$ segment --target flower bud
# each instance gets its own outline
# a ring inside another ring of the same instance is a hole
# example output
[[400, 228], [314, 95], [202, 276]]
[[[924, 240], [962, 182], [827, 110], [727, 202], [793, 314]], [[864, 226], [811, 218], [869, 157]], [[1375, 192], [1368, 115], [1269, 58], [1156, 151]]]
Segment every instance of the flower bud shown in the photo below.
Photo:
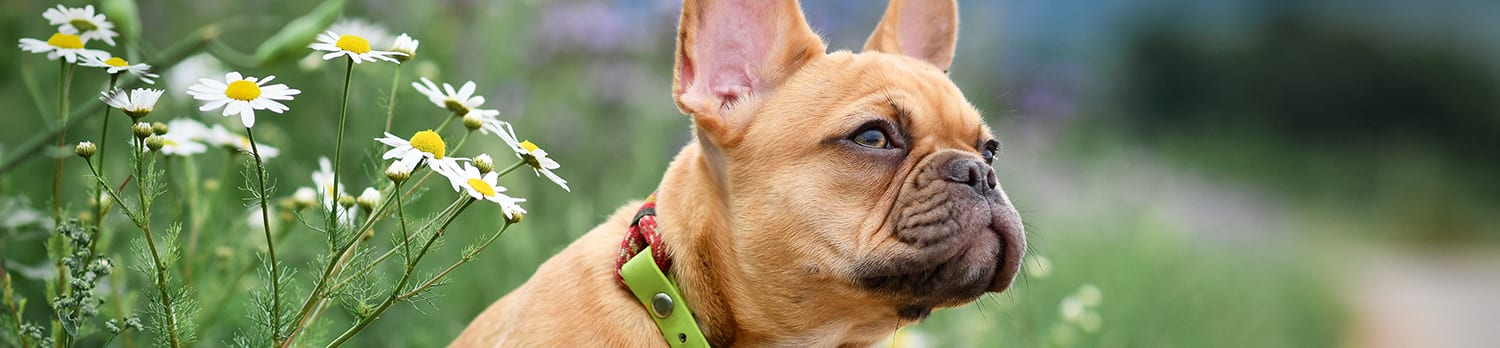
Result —
[[132, 131], [135, 137], [139, 139], [143, 139], [152, 135], [153, 135], [154, 131], [153, 127], [148, 123], [143, 122], [139, 122], [132, 126]]
[[415, 57], [415, 52], [419, 46], [419, 41], [413, 39], [404, 32], [395, 39], [390, 51], [401, 53], [405, 55], [398, 55], [394, 56], [395, 59], [402, 63], [409, 61]]
[[303, 187], [296, 190], [292, 198], [293, 206], [293, 210], [302, 210], [312, 206], [312, 205], [316, 204], [317, 196], [316, 192], [313, 188], [307, 187]]
[[464, 126], [470, 131], [479, 130], [483, 125], [483, 119], [479, 117], [476, 113], [471, 111], [465, 114], [462, 119]]
[[165, 139], [159, 136], [153, 136], [146, 137], [146, 143], [148, 148], [152, 151], [158, 151], [162, 149], [165, 144]]
[[338, 197], [337, 202], [338, 204], [346, 209], [352, 207], [357, 204], [355, 197], [345, 194]]
[[96, 152], [97, 148], [92, 142], [88, 141], [84, 141], [77, 144], [75, 148], [75, 153], [79, 156], [85, 159], [91, 158]]
[[524, 219], [525, 213], [513, 213], [505, 218], [507, 222], [511, 224], [515, 224], [520, 222]]
[[477, 168], [481, 174], [488, 174], [494, 170], [494, 166], [492, 158], [487, 154], [481, 154], [473, 158], [473, 163]]
[[364, 190], [356, 200], [356, 202], [365, 213], [371, 212], [381, 199], [381, 195], [380, 191], [372, 187], [369, 187]]
[[167, 134], [169, 130], [168, 126], [164, 123], [160, 122], [155, 122], [151, 125], [154, 134], [159, 135], [163, 135]]
[[405, 171], [392, 168], [386, 171], [387, 178], [398, 184], [410, 179], [411, 175], [411, 171]]

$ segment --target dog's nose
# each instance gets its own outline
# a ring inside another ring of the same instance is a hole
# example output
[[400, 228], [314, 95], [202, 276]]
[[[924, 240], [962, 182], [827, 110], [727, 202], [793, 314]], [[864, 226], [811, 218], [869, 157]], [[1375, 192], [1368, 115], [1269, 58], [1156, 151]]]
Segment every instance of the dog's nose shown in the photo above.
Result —
[[977, 159], [972, 158], [960, 157], [949, 161], [946, 166], [943, 178], [950, 182], [964, 184], [972, 188], [980, 193], [986, 193], [996, 188], [997, 183], [993, 169], [988, 164]]

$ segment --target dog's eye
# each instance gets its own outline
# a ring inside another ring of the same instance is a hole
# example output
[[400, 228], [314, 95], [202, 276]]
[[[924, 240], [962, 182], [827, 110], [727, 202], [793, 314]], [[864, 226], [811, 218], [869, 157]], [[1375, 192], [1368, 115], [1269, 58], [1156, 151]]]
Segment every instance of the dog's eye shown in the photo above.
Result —
[[879, 129], [866, 129], [857, 133], [850, 138], [850, 140], [860, 145], [873, 148], [887, 148], [890, 146], [888, 137], [885, 132]]
[[986, 162], [993, 163], [994, 157], [998, 150], [998, 141], [992, 139], [985, 142], [982, 147], [981, 151], [981, 155]]

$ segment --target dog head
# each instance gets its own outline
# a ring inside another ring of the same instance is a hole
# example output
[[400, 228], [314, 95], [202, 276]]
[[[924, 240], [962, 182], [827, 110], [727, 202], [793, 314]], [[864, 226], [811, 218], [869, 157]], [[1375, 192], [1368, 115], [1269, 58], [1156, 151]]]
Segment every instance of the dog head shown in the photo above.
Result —
[[861, 52], [826, 52], [825, 44], [808, 26], [796, 1], [689, 1], [684, 2], [677, 45], [673, 94], [680, 110], [692, 117], [708, 171], [725, 199], [726, 223], [748, 296], [765, 303], [810, 306], [796, 311], [836, 309], [912, 321], [923, 317], [936, 307], [957, 306], [1008, 287], [1018, 270], [1025, 244], [1021, 221], [991, 170], [999, 144], [946, 72], [953, 58], [957, 26], [957, 7], [953, 0], [893, 1]]

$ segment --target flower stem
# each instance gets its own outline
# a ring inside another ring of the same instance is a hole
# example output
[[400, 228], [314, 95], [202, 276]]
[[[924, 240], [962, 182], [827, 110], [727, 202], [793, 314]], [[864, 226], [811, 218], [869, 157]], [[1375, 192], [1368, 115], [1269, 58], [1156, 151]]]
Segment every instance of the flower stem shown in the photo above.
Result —
[[[60, 76], [58, 102], [59, 126], [66, 126], [68, 119], [69, 95], [71, 81], [73, 74], [73, 66], [64, 60], [59, 59], [60, 67], [59, 72]], [[53, 185], [53, 227], [57, 228], [62, 222], [61, 199], [61, 183], [65, 157], [59, 156], [56, 161]], [[66, 297], [69, 291], [68, 282], [69, 274], [60, 257], [56, 262], [57, 282], [56, 292], [58, 297]], [[53, 317], [53, 342], [66, 342], [67, 337], [61, 331], [61, 323], [59, 317]], [[57, 148], [63, 148], [66, 137], [65, 127], [56, 137]], [[57, 254], [61, 255], [65, 247], [58, 242]]]
[[440, 132], [449, 124], [450, 124], [453, 119], [460, 118], [463, 116], [461, 115], [455, 114], [451, 117], [446, 117], [444, 121], [440, 125], [433, 130], [439, 132]]
[[[97, 242], [104, 227], [103, 221], [105, 205], [99, 200], [105, 185], [96, 183], [95, 187], [95, 191], [92, 198], [96, 202], [94, 216], [95, 228], [92, 232], [90, 243], [91, 254], [96, 251]], [[101, 176], [106, 177], [105, 152], [108, 142], [108, 126], [110, 118], [110, 114], [113, 108], [106, 106], [104, 109], [104, 118], [100, 133], [100, 142], [97, 146], [97, 151], [98, 165]], [[119, 74], [110, 74], [109, 91], [113, 91], [116, 87]]]
[[503, 177], [513, 171], [520, 168], [527, 163], [524, 159], [500, 171], [497, 177]]
[[[136, 160], [136, 170], [137, 184], [141, 206], [139, 213], [132, 212], [129, 208], [113, 189], [106, 186], [105, 191], [121, 209], [143, 232], [153, 260], [156, 275], [155, 279], [166, 317], [165, 319], [169, 338], [168, 342], [170, 347], [176, 348], [180, 347], [177, 325], [172, 299], [167, 289], [168, 283], [166, 273], [167, 268], [162, 260], [151, 229], [149, 217], [149, 201], [147, 197], [150, 187], [146, 182], [143, 169], [146, 161], [144, 141], [136, 138], [133, 142]], [[104, 184], [104, 180], [91, 162], [85, 161], [97, 182]]]
[[[73, 66], [64, 60], [59, 60], [60, 66], [59, 96], [58, 103], [58, 117], [60, 126], [66, 126], [68, 119], [69, 96], [71, 81], [73, 74]], [[65, 157], [59, 157], [56, 162], [53, 190], [53, 198], [54, 226], [61, 224], [61, 183]], [[66, 137], [66, 127], [57, 136], [57, 148], [63, 148]], [[59, 281], [67, 279], [60, 276]], [[59, 273], [64, 271], [60, 268]]]
[[[335, 186], [339, 184], [342, 143], [345, 127], [347, 113], [349, 89], [352, 73], [353, 61], [351, 57], [347, 62], [339, 122], [333, 166], [333, 181]], [[337, 227], [337, 211], [327, 214], [326, 228], [331, 232]]]
[[384, 129], [385, 132], [390, 132], [393, 118], [393, 114], [396, 102], [397, 88], [399, 87], [399, 83], [401, 72], [401, 65], [397, 65], [394, 70], [390, 93], [387, 103], [387, 116]]
[[[476, 200], [469, 198], [453, 215], [449, 216], [440, 228], [431, 235], [417, 255], [415, 259], [410, 260], [407, 264], [401, 278], [386, 299], [372, 312], [364, 316], [353, 326], [344, 332], [335, 340], [327, 346], [331, 348], [340, 346], [370, 324], [394, 303], [403, 299], [401, 289], [404, 288], [420, 259], [425, 256], [435, 241], [460, 214]], [[398, 206], [398, 215], [401, 210]]]
[[495, 240], [509, 228], [513, 224], [508, 221], [499, 231], [489, 237], [476, 248], [469, 252], [462, 255], [460, 259], [427, 281], [421, 284], [412, 290], [398, 296], [398, 300], [405, 300], [416, 295], [429, 288], [435, 284], [452, 271], [461, 265], [470, 261], [489, 246]]
[[[369, 262], [365, 266], [354, 272], [352, 276], [346, 277], [329, 288], [329, 293], [336, 292], [353, 280], [366, 274], [371, 271], [378, 265], [393, 255], [394, 255], [397, 249], [393, 248], [385, 253]], [[455, 201], [438, 214], [439, 219], [431, 220], [418, 229], [419, 232], [425, 230], [442, 217], [448, 216], [467, 197], [465, 196]], [[402, 242], [402, 247], [407, 247], [413, 240], [414, 236], [407, 236]]]
[[262, 216], [264, 234], [266, 239], [271, 269], [270, 280], [272, 287], [272, 325], [271, 336], [272, 342], [276, 342], [279, 336], [281, 326], [281, 305], [280, 300], [281, 294], [279, 273], [279, 267], [269, 220], [269, 210], [267, 201], [269, 193], [266, 187], [265, 172], [263, 165], [263, 160], [258, 150], [258, 146], [250, 127], [246, 127], [246, 132], [252, 151], [257, 170], [258, 183], [257, 187]]
[[[333, 292], [328, 290], [329, 281], [334, 275], [334, 271], [340, 266], [336, 259], [330, 259], [321, 274], [313, 290], [303, 302], [292, 322], [296, 323], [288, 334], [286, 339], [280, 346], [289, 347], [291, 343], [304, 327], [309, 322], [318, 315], [312, 310], [322, 305], [322, 300]], [[375, 223], [379, 221], [376, 217], [385, 215], [394, 200], [384, 200], [378, 209], [375, 209], [356, 231], [356, 236], [373, 227]], [[335, 252], [330, 255], [342, 255], [352, 248], [358, 238], [353, 238], [347, 243], [335, 248]], [[391, 192], [396, 192], [393, 187]]]

